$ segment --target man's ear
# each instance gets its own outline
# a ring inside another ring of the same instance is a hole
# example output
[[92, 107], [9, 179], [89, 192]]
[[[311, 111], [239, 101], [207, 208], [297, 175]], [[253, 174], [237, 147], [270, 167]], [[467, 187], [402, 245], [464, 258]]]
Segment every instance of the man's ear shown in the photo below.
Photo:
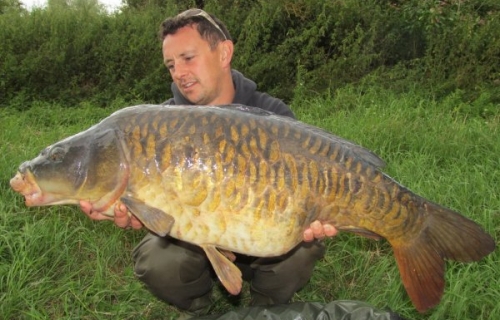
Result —
[[221, 57], [220, 55], [222, 65], [225, 67], [230, 67], [231, 62], [234, 50], [234, 46], [233, 42], [229, 40], [226, 40], [220, 43], [221, 47]]

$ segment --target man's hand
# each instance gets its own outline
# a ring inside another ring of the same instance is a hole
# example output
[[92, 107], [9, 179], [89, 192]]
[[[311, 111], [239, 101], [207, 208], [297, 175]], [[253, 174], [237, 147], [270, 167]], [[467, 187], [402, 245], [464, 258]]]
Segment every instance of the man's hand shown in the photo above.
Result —
[[327, 237], [332, 237], [336, 235], [337, 233], [337, 229], [333, 226], [329, 224], [322, 225], [317, 219], [316, 221], [312, 222], [310, 226], [310, 228], [306, 229], [303, 234], [303, 240], [306, 242], [310, 242], [314, 240], [315, 239], [321, 240], [322, 239], [326, 236]]
[[133, 215], [129, 216], [127, 210], [126, 206], [120, 202], [115, 205], [114, 212], [114, 217], [110, 217], [102, 213], [97, 211], [93, 211], [92, 204], [86, 201], [80, 201], [80, 205], [81, 209], [90, 219], [95, 220], [113, 220], [116, 225], [121, 228], [125, 228], [130, 227], [134, 229], [141, 229], [144, 225]]

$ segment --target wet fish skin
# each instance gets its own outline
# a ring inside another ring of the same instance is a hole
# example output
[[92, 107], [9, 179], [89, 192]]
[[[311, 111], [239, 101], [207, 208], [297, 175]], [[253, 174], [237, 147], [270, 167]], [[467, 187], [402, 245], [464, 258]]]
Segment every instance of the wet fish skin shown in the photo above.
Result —
[[82, 199], [91, 201], [95, 207], [112, 215], [112, 206], [120, 200], [151, 230], [160, 235], [168, 235], [199, 245], [205, 250], [221, 281], [232, 294], [238, 293], [241, 287], [241, 273], [218, 249], [258, 256], [277, 256], [285, 253], [301, 242], [303, 230], [314, 220], [331, 223], [339, 230], [349, 231], [373, 238], [385, 238], [392, 244], [405, 288], [417, 309], [423, 312], [438, 303], [444, 289], [444, 258], [467, 262], [476, 261], [495, 250], [494, 240], [475, 223], [457, 213], [433, 203], [413, 193], [382, 172], [383, 161], [368, 150], [319, 129], [294, 120], [273, 115], [261, 109], [238, 106], [218, 107], [183, 106], [158, 106], [146, 105], [120, 110], [88, 130], [48, 147], [40, 156], [22, 165], [10, 184], [15, 190], [24, 194], [28, 205], [75, 204]]
[[[350, 191], [342, 185], [345, 181], [332, 170], [329, 176], [320, 177], [317, 162], [311, 162], [309, 158], [298, 154], [297, 146], [281, 146], [267, 137], [274, 135], [286, 139], [290, 136], [300, 142], [300, 150], [310, 144], [311, 155], [329, 152], [330, 146], [326, 144], [320, 149], [321, 139], [313, 140], [313, 135], [304, 134], [292, 127], [288, 121], [278, 121], [271, 127], [265, 128], [259, 123], [261, 115], [256, 118], [240, 118], [238, 113], [230, 121], [212, 110], [185, 115], [186, 108], [180, 106], [178, 115], [171, 114], [171, 120], [155, 116], [153, 121], [139, 117], [123, 131], [130, 132], [126, 145], [130, 146], [131, 159], [137, 163], [130, 167], [138, 173], [132, 172], [131, 177], [140, 177], [146, 180], [129, 182], [129, 190], [143, 201], [155, 202], [154, 207], [169, 208], [165, 212], [182, 212], [174, 219], [178, 222], [169, 233], [179, 238], [197, 243], [204, 242], [217, 243], [219, 247], [252, 255], [268, 256], [286, 252], [301, 241], [303, 228], [320, 216], [318, 208], [325, 206], [325, 202], [337, 201], [350, 195]], [[158, 167], [165, 178], [163, 182], [168, 199], [152, 199], [159, 195], [150, 179]], [[199, 217], [199, 211], [216, 213], [217, 217], [230, 217], [209, 222]], [[332, 154], [336, 157], [346, 157], [347, 150], [341, 150], [340, 145]], [[330, 191], [325, 189], [328, 183], [325, 179], [336, 180]], [[159, 155], [154, 160], [143, 155], [152, 153]], [[321, 194], [328, 194], [331, 199], [322, 199]], [[374, 158], [368, 151], [362, 149], [362, 153]], [[145, 167], [150, 174], [141, 174]], [[256, 243], [256, 239], [262, 239], [262, 243]], [[186, 223], [178, 223], [183, 218]], [[299, 125], [293, 120], [292, 125]], [[176, 190], [173, 194], [168, 190]], [[235, 213], [239, 214], [235, 220]], [[224, 237], [220, 236], [222, 230]]]

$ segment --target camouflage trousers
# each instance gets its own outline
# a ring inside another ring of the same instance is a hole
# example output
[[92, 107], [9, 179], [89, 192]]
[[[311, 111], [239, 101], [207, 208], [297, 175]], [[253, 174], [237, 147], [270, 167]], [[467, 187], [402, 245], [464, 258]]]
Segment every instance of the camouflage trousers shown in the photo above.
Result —
[[[206, 256], [202, 249], [197, 246], [175, 239], [148, 234], [133, 251], [134, 271], [136, 275], [156, 297], [181, 309], [194, 312], [205, 308], [211, 305], [211, 293], [216, 277]], [[249, 281], [252, 299], [250, 305], [266, 305], [288, 303], [291, 297], [309, 281], [316, 261], [324, 256], [325, 248], [321, 242], [314, 241], [309, 243], [302, 243], [283, 256], [268, 258], [257, 258], [237, 254], [235, 264], [241, 269], [244, 280]]]

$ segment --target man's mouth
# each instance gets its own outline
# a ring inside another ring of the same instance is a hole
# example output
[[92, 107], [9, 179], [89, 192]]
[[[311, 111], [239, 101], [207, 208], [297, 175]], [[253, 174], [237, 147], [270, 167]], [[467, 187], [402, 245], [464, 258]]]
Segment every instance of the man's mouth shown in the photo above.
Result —
[[193, 84], [194, 86], [194, 82], [190, 82], [185, 84], [184, 83], [183, 88], [188, 88], [192, 86]]
[[198, 82], [195, 81], [188, 81], [181, 83], [180, 86], [183, 90], [188, 90], [192, 87]]

